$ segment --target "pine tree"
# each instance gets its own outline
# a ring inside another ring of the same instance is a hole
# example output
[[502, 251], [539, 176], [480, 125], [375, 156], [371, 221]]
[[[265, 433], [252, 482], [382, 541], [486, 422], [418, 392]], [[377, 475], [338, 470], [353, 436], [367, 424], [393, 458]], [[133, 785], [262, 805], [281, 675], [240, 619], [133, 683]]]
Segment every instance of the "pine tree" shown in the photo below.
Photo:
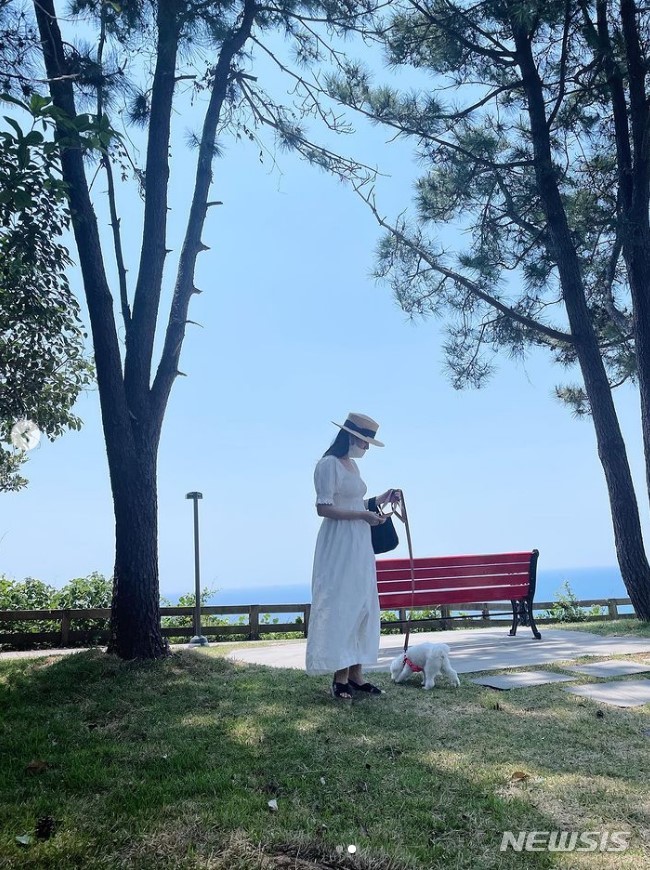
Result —
[[[622, 576], [638, 617], [650, 620], [650, 570], [643, 543], [637, 502], [611, 389], [629, 379], [639, 382], [644, 443], [650, 493], [650, 136], [650, 106], [644, 77], [650, 63], [650, 12], [633, 1], [583, 0], [482, 0], [472, 3], [443, 0], [398, 0], [371, 25], [357, 28], [384, 45], [391, 66], [429, 71], [433, 84], [429, 92], [409, 93], [374, 85], [362, 65], [350, 63], [344, 73], [330, 80], [329, 88], [341, 101], [414, 141], [427, 170], [417, 185], [417, 220], [390, 222], [382, 215], [371, 193], [361, 193], [387, 232], [380, 246], [377, 274], [391, 282], [398, 301], [407, 312], [447, 316], [447, 360], [455, 386], [480, 385], [491, 372], [493, 355], [501, 350], [520, 357], [532, 346], [545, 347], [555, 362], [579, 367], [583, 384], [558, 388], [558, 394], [579, 413], [591, 413], [608, 489], [617, 554]], [[453, 220], [471, 241], [451, 250], [435, 240], [435, 231]]]
[[[280, 37], [292, 42], [298, 63], [316, 63], [331, 50], [316, 27], [337, 32], [348, 18], [366, 15], [366, 4], [335, 0], [259, 4], [250, 0], [205, 3], [200, 0], [74, 0], [64, 19], [58, 16], [53, 0], [34, 0], [43, 70], [40, 81], [47, 85], [57, 126], [57, 139], [90, 322], [116, 524], [116, 545], [110, 650], [125, 659], [164, 657], [169, 650], [160, 630], [157, 542], [157, 453], [171, 388], [180, 374], [179, 359], [187, 327], [190, 301], [197, 292], [193, 278], [198, 255], [208, 249], [201, 238], [209, 209], [221, 203], [210, 198], [213, 159], [219, 154], [218, 138], [228, 136], [258, 140], [263, 129], [272, 129], [279, 143], [325, 169], [361, 181], [368, 169], [310, 141], [300, 115], [317, 116], [333, 132], [342, 128], [336, 114], [321, 107], [298, 71], [288, 71], [274, 49]], [[176, 276], [160, 359], [155, 363], [154, 348], [166, 261], [170, 174], [176, 169], [169, 155], [173, 119], [192, 103], [203, 108], [202, 132], [195, 137], [196, 173], [183, 244], [176, 265]], [[138, 269], [132, 287], [125, 264], [116, 180], [132, 180], [140, 186], [143, 203], [142, 245]], [[285, 105], [266, 93], [251, 66], [255, 50], [291, 76], [291, 85], [301, 90], [299, 107]], [[100, 170], [105, 176], [112, 231], [112, 240], [107, 245], [98, 230], [90, 181]], [[134, 128], [141, 127], [146, 141], [146, 161], [139, 167], [124, 138], [117, 135], [113, 119], [119, 116]], [[21, 70], [29, 87], [39, 90], [39, 80]], [[121, 315], [124, 347], [114, 313], [114, 302]], [[114, 263], [115, 287], [110, 278], [109, 260]], [[81, 23], [85, 43], [74, 30]]]

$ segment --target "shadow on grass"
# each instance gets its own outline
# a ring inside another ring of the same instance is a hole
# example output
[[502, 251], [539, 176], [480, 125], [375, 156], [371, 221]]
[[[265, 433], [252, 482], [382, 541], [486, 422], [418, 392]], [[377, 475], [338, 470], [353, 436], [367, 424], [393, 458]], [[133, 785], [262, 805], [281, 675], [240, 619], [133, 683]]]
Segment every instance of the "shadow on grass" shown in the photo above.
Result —
[[[542, 711], [525, 721], [513, 713], [500, 716], [480, 705], [484, 692], [466, 681], [460, 690], [421, 691], [413, 685], [392, 689], [382, 698], [364, 698], [346, 705], [329, 698], [326, 679], [315, 680], [298, 671], [241, 665], [197, 652], [181, 652], [162, 662], [127, 663], [93, 650], [61, 659], [24, 660], [0, 665], [0, 734], [4, 760], [0, 794], [0, 863], [5, 868], [210, 868], [214, 870], [338, 867], [384, 870], [419, 868], [541, 868], [560, 865], [563, 856], [547, 852], [499, 852], [503, 831], [551, 831], [562, 827], [557, 816], [541, 812], [527, 783], [511, 784], [512, 772], [551, 761], [541, 748]], [[47, 840], [20, 847], [15, 836], [34, 831], [38, 818], [53, 817], [57, 832]], [[40, 772], [26, 772], [33, 761], [45, 763]], [[376, 679], [388, 688], [387, 674]]]

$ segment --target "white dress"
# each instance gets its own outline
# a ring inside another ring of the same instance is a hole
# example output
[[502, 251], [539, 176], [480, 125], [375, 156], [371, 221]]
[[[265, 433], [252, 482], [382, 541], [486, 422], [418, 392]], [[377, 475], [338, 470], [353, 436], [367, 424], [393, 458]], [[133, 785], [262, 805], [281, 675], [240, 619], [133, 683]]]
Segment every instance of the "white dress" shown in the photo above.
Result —
[[[329, 674], [354, 664], [370, 665], [377, 663], [380, 634], [380, 617], [374, 552], [372, 548], [370, 526], [363, 520], [340, 520], [323, 518], [316, 543], [312, 581], [312, 603], [307, 637], [306, 668], [309, 675]], [[318, 505], [328, 504], [338, 508], [362, 511], [366, 509], [363, 498], [367, 489], [354, 462], [354, 471], [349, 470], [335, 456], [325, 456], [317, 464], [314, 477]]]

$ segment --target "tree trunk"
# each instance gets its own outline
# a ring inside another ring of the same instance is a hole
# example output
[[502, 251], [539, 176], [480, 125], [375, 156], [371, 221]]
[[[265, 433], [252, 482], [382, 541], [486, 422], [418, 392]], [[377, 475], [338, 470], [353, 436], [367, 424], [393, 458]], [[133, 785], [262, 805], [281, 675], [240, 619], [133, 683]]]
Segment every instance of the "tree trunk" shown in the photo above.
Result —
[[579, 261], [574, 247], [553, 164], [543, 91], [526, 30], [517, 14], [511, 22], [523, 84], [527, 99], [534, 153], [537, 184], [549, 231], [553, 256], [557, 264], [567, 313], [592, 414], [599, 457], [605, 474], [612, 516], [616, 551], [622, 577], [637, 616], [644, 620], [650, 620], [650, 567], [645, 553], [637, 502], [625, 447], [606, 372], [586, 300]]
[[605, 473], [612, 516], [617, 557], [622, 577], [636, 614], [640, 620], [650, 621], [650, 569], [645, 552], [636, 497], [624, 442], [599, 348], [594, 334], [586, 304], [583, 297], [584, 312], [580, 311], [582, 307], [580, 298], [566, 305], [573, 331], [575, 322], [585, 324], [585, 316], [590, 334], [578, 347], [578, 357], [592, 411], [599, 457]]
[[[625, 149], [626, 159], [619, 168], [619, 183], [623, 191], [622, 202], [622, 247], [631, 293], [633, 309], [633, 327], [639, 384], [647, 489], [650, 497], [650, 212], [650, 150], [648, 142], [648, 127], [650, 116], [645, 84], [647, 61], [639, 33], [638, 12], [634, 0], [621, 0], [620, 11], [627, 72], [629, 103], [628, 112], [614, 115], [617, 150]], [[610, 91], [613, 103], [616, 98], [622, 103], [623, 86], [620, 79], [612, 81], [610, 76]], [[605, 48], [611, 49], [607, 41]]]
[[[160, 629], [157, 551], [157, 506], [156, 459], [164, 406], [154, 409], [144, 390], [132, 389], [131, 401], [127, 399], [113, 309], [113, 299], [105, 272], [97, 221], [90, 197], [81, 147], [62, 147], [61, 160], [63, 177], [67, 185], [74, 232], [91, 324], [99, 394], [115, 512], [116, 552], [110, 650], [123, 658], [158, 658], [169, 653]], [[34, 5], [53, 104], [71, 118], [76, 116], [74, 97], [61, 36], [52, 0], [40, 0]], [[136, 352], [144, 352], [138, 344]], [[145, 371], [145, 386], [149, 377]]]
[[162, 658], [169, 654], [169, 646], [160, 629], [158, 555], [156, 466], [155, 451], [146, 450], [131, 458], [126, 469], [124, 462], [118, 474], [111, 472], [116, 526], [116, 549], [112, 608], [108, 651], [125, 660]]
[[650, 498], [650, 231], [648, 227], [648, 207], [646, 203], [645, 213], [632, 228], [631, 222], [625, 221], [629, 228], [626, 232], [623, 247], [623, 255], [625, 260], [633, 304], [633, 326], [640, 399], [642, 430], [644, 449], [647, 491]]

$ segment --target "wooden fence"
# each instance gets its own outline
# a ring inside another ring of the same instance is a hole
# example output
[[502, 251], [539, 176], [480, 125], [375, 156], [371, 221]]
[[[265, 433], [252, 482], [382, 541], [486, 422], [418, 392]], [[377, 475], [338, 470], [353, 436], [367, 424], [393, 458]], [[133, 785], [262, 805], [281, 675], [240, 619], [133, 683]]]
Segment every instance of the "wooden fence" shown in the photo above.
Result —
[[[56, 643], [63, 647], [78, 643], [92, 642], [101, 644], [108, 640], [108, 628], [97, 628], [76, 630], [72, 627], [75, 622], [91, 620], [109, 620], [111, 611], [107, 608], [87, 609], [20, 610], [0, 611], [0, 644], [25, 645], [29, 644]], [[260, 635], [284, 632], [300, 632], [306, 636], [311, 604], [274, 604], [270, 605], [237, 605], [201, 606], [201, 616], [243, 616], [248, 618], [248, 622], [219, 625], [202, 625], [201, 631], [204, 636], [225, 640], [231, 635], [242, 635], [251, 640], [259, 639]], [[3, 623], [36, 621], [60, 622], [60, 630], [35, 632], [27, 631], [3, 631]], [[181, 616], [193, 619], [195, 607], [160, 607], [161, 619]], [[192, 638], [195, 629], [191, 626], [163, 626], [162, 631], [163, 636]], [[277, 613], [297, 613], [302, 621], [286, 623], [265, 623], [259, 617]]]
[[[81, 629], [72, 627], [80, 621], [95, 620], [109, 620], [110, 609], [60, 609], [56, 610], [22, 610], [0, 611], [0, 644], [24, 647], [45, 644], [66, 647], [76, 644], [102, 644], [108, 640], [108, 628]], [[307, 636], [311, 604], [294, 604], [206, 606], [201, 607], [201, 616], [247, 616], [248, 622], [222, 625], [202, 625], [201, 632], [206, 637], [223, 641], [234, 635], [257, 641], [263, 635], [294, 632]], [[417, 619], [413, 626], [416, 630], [451, 627], [455, 624], [462, 627], [478, 622], [483, 625], [509, 625], [511, 621], [506, 609], [508, 604], [500, 602], [464, 604], [461, 612], [446, 605], [440, 608], [440, 618]], [[597, 606], [608, 611], [603, 615], [587, 617], [593, 621], [630, 617], [634, 614], [619, 614], [618, 606], [631, 606], [629, 597], [575, 601], [575, 606], [586, 608]], [[8, 623], [43, 621], [59, 623], [58, 630], [34, 632], [2, 630]], [[381, 629], [403, 631], [408, 617], [407, 609], [395, 611], [392, 620], [382, 620]], [[164, 626], [161, 633], [168, 637], [193, 637], [194, 626]], [[193, 619], [194, 607], [161, 607], [161, 618], [183, 616]], [[266, 620], [267, 615], [297, 613], [300, 620], [288, 623], [273, 623]], [[555, 621], [536, 615], [558, 605], [553, 602], [536, 602], [534, 607], [538, 624]]]

